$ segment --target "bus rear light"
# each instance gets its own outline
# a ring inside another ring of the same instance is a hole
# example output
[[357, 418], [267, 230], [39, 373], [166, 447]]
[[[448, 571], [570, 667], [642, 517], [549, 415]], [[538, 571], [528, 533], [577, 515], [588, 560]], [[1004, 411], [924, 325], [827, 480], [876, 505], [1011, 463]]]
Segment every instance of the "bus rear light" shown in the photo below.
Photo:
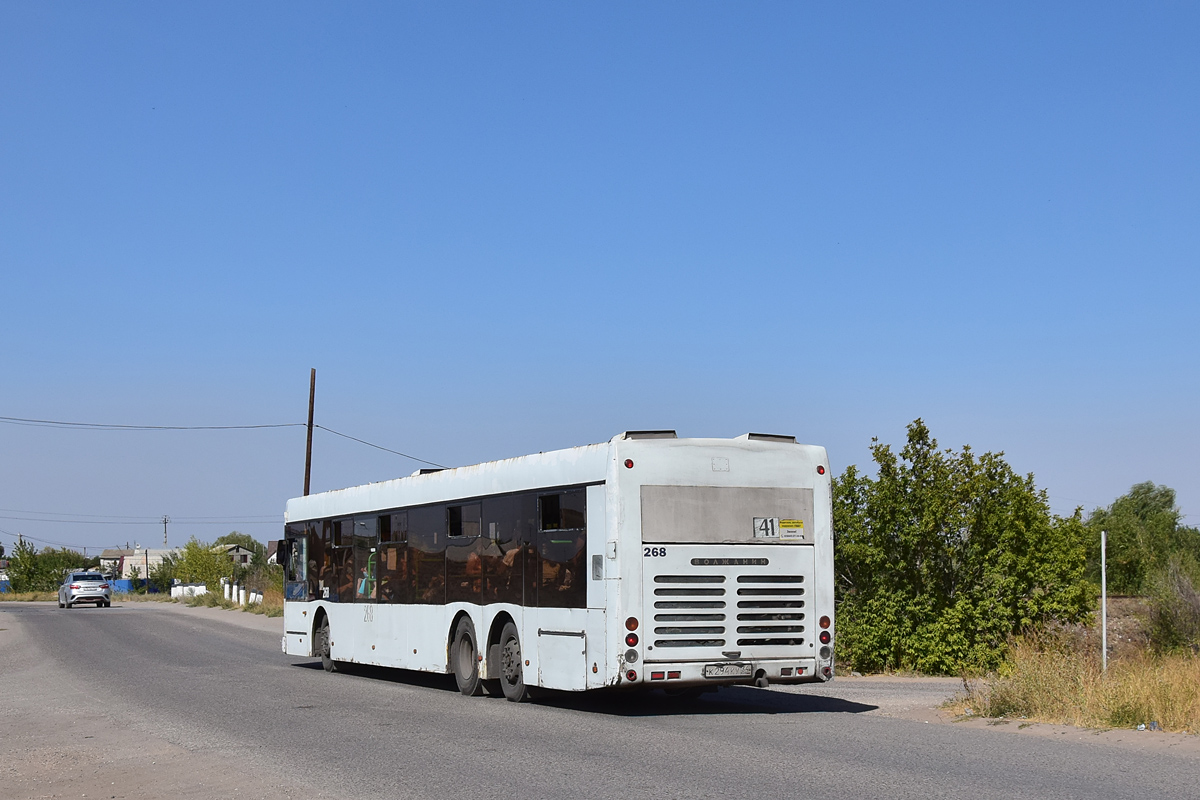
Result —
[[819, 621], [820, 628], [825, 629], [829, 628], [831, 624], [831, 619], [827, 616], [822, 616]]
[[628, 681], [632, 682], [636, 682], [638, 676], [636, 670], [631, 669], [626, 672], [626, 677]]
[[675, 671], [668, 671], [668, 676], [667, 674], [668, 679], [679, 679], [681, 676], [681, 672], [677, 670]]
[[832, 671], [833, 673], [832, 667], [824, 667], [822, 671], [824, 676], [827, 678], [832, 677]]
[[827, 631], [821, 631], [819, 638], [820, 642], [827, 645], [831, 640], [831, 634]]
[[639, 625], [637, 618], [633, 617], [629, 617], [625, 623], [627, 630], [632, 631], [636, 631]]
[[824, 475], [826, 471], [824, 466], [822, 465], [818, 465], [817, 470], [818, 474], [820, 475]]
[[658, 671], [660, 672], [652, 672], [650, 678], [652, 681], [657, 680], [663, 680], [665, 677], [665, 672]]
[[630, 632], [625, 638], [625, 642], [628, 647], [633, 647], [638, 644], [639, 638], [636, 633]]
[[785, 677], [787, 676], [791, 676], [793, 671], [791, 667], [786, 667], [781, 669], [780, 674]]
[[624, 466], [627, 468], [633, 468], [634, 464], [633, 460], [631, 459], [626, 459], [624, 462]]

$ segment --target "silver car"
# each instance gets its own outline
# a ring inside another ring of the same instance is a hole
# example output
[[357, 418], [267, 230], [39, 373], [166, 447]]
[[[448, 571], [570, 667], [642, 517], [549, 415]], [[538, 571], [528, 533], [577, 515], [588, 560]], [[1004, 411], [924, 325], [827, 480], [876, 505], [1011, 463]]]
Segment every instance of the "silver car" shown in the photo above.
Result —
[[107, 579], [99, 573], [87, 572], [77, 572], [68, 574], [58, 591], [58, 602], [59, 608], [69, 608], [78, 603], [95, 603], [97, 607], [109, 607], [111, 603], [111, 588]]

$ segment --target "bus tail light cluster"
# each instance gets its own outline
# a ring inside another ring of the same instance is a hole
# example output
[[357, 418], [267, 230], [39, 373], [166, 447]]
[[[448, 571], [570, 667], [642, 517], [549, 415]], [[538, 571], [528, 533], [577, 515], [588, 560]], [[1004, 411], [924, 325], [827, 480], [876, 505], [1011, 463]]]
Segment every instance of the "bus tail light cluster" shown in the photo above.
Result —
[[821, 629], [822, 629], [819, 635], [819, 639], [822, 644], [828, 645], [833, 637], [828, 629], [831, 625], [831, 618], [826, 615], [820, 617], [818, 624]]

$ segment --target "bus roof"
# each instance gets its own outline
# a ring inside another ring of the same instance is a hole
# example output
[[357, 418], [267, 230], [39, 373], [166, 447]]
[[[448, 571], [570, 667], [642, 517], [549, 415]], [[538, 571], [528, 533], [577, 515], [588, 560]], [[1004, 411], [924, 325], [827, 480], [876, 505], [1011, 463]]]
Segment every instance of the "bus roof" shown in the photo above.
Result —
[[408, 476], [294, 498], [287, 502], [285, 520], [291, 522], [332, 517], [477, 497], [561, 486], [601, 483], [605, 481], [614, 448], [628, 442], [639, 448], [725, 447], [752, 450], [798, 447], [795, 437], [770, 434], [746, 434], [732, 439], [716, 438], [679, 439], [673, 430], [626, 431], [605, 442], [452, 468], [434, 470], [420, 469]]

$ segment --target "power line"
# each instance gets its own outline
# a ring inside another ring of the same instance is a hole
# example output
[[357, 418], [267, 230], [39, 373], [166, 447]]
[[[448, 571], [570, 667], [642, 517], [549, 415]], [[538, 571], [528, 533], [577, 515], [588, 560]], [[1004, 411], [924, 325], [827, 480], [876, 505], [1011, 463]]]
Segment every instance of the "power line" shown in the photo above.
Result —
[[[27, 539], [41, 543], [72, 549], [97, 549], [98, 547], [102, 549], [107, 549], [109, 545], [98, 546], [96, 545], [79, 545], [55, 541], [29, 535], [22, 533], [13, 533], [5, 531], [0, 531], [12, 536]], [[118, 548], [120, 545], [111, 545], [112, 548]]]
[[[153, 520], [161, 524], [161, 515], [156, 516], [144, 515], [111, 515], [81, 514], [69, 512], [25, 510], [0, 508], [0, 512], [11, 514], [29, 514], [62, 517], [76, 517], [98, 519], [107, 519], [133, 522]], [[184, 516], [173, 519], [197, 521], [220, 521], [234, 518], [238, 520], [257, 519], [277, 519], [280, 514], [265, 514], [261, 515], [230, 515], [208, 516]]]
[[[161, 518], [149, 520], [69, 519], [61, 518], [35, 517], [0, 515], [0, 519], [62, 524], [122, 525], [126, 526], [139, 525], [161, 525]], [[243, 525], [257, 525], [276, 524], [282, 521], [282, 514], [272, 518], [252, 519], [208, 518], [172, 518], [172, 523], [187, 525], [205, 525], [220, 524]]]
[[318, 428], [326, 431], [338, 436], [363, 444], [373, 448], [398, 455], [422, 463], [443, 469], [448, 469], [445, 465], [423, 459], [395, 450], [378, 445], [334, 430], [325, 426], [314, 424], [314, 428]]
[[[141, 431], [199, 431], [267, 429], [297, 427], [307, 427], [307, 423], [283, 423], [271, 424], [190, 426], [176, 425], [137, 425], [106, 423], [94, 423], [0, 416], [0, 423], [16, 425], [75, 430]], [[351, 440], [382, 451], [394, 454], [418, 462], [443, 469], [449, 468], [444, 465], [376, 444], [332, 429], [325, 426], [314, 424], [313, 428], [319, 428], [337, 436]]]
[[291, 423], [240, 425], [219, 425], [197, 426], [167, 425], [135, 425], [104, 423], [90, 423], [0, 416], [0, 423], [31, 426], [76, 429], [105, 430], [237, 430], [297, 427], [305, 427], [305, 423]]

